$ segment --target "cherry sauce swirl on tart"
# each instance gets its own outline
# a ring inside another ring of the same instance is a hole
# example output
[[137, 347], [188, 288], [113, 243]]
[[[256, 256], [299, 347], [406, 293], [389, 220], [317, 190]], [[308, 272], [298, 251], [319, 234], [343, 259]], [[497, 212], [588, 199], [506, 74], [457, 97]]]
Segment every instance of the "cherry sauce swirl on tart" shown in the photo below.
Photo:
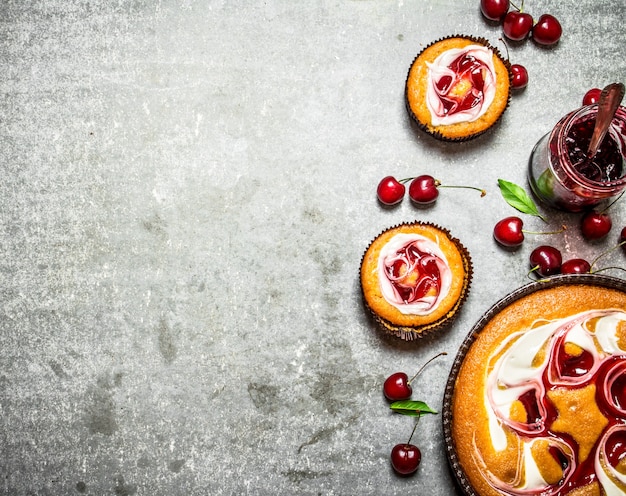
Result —
[[626, 495], [626, 293], [613, 289], [584, 286], [564, 286], [539, 291], [515, 302], [495, 316], [478, 335], [464, 359], [456, 381], [452, 405], [453, 437], [459, 460], [478, 495], [546, 495]]

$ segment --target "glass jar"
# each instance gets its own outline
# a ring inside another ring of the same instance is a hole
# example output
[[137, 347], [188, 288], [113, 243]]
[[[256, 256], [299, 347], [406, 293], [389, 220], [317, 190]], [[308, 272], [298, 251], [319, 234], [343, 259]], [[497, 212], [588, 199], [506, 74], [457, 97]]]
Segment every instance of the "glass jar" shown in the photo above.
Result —
[[596, 206], [604, 200], [617, 196], [626, 188], [626, 107], [619, 107], [606, 135], [595, 157], [590, 161], [586, 155], [595, 122], [598, 106], [594, 104], [585, 106], [566, 115], [558, 122], [552, 131], [541, 138], [535, 146], [530, 156], [528, 173], [530, 186], [537, 198], [549, 206], [572, 212], [578, 212]]

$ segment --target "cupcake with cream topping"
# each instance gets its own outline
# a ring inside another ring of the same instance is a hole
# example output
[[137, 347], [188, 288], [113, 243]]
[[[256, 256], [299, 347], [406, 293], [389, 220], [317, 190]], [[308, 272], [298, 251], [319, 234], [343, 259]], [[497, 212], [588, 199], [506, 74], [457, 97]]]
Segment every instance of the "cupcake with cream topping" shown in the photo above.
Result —
[[412, 340], [450, 324], [467, 296], [472, 276], [472, 268], [470, 256], [462, 244], [445, 229], [429, 223], [414, 222], [400, 225], [384, 231], [371, 242], [362, 259], [360, 273], [360, 280], [365, 304], [378, 324], [386, 331], [405, 340]]
[[452, 36], [437, 41], [427, 46], [413, 61], [406, 80], [405, 95], [408, 112], [421, 129], [438, 139], [446, 141], [463, 141], [474, 138], [484, 133], [498, 121], [508, 106], [510, 95], [510, 64], [501, 57], [498, 51], [482, 38], [462, 36]]

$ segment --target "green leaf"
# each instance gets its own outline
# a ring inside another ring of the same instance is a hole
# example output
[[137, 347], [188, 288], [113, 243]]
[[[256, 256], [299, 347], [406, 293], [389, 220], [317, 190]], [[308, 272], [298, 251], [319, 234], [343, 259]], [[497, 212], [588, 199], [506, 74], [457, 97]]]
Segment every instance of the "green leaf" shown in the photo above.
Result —
[[528, 214], [539, 217], [545, 221], [546, 219], [540, 214], [536, 205], [532, 199], [523, 188], [516, 184], [502, 179], [498, 179], [498, 184], [503, 197], [508, 204], [519, 211]]
[[439, 413], [430, 407], [424, 402], [420, 401], [406, 400], [401, 401], [397, 401], [392, 403], [390, 407], [394, 412], [409, 416], [419, 417], [428, 414], [435, 414]]

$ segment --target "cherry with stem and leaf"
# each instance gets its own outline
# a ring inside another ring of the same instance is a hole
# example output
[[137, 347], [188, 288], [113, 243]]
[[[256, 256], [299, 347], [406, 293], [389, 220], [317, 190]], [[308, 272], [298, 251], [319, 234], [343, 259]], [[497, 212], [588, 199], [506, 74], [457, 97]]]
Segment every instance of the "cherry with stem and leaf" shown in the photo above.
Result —
[[437, 414], [437, 412], [421, 401], [414, 401], [406, 400], [392, 403], [390, 407], [394, 412], [417, 418], [410, 436], [407, 442], [403, 443], [397, 444], [392, 448], [390, 457], [392, 466], [398, 474], [406, 476], [413, 474], [417, 469], [421, 460], [421, 453], [418, 447], [411, 443], [414, 434], [420, 417], [429, 414]]

